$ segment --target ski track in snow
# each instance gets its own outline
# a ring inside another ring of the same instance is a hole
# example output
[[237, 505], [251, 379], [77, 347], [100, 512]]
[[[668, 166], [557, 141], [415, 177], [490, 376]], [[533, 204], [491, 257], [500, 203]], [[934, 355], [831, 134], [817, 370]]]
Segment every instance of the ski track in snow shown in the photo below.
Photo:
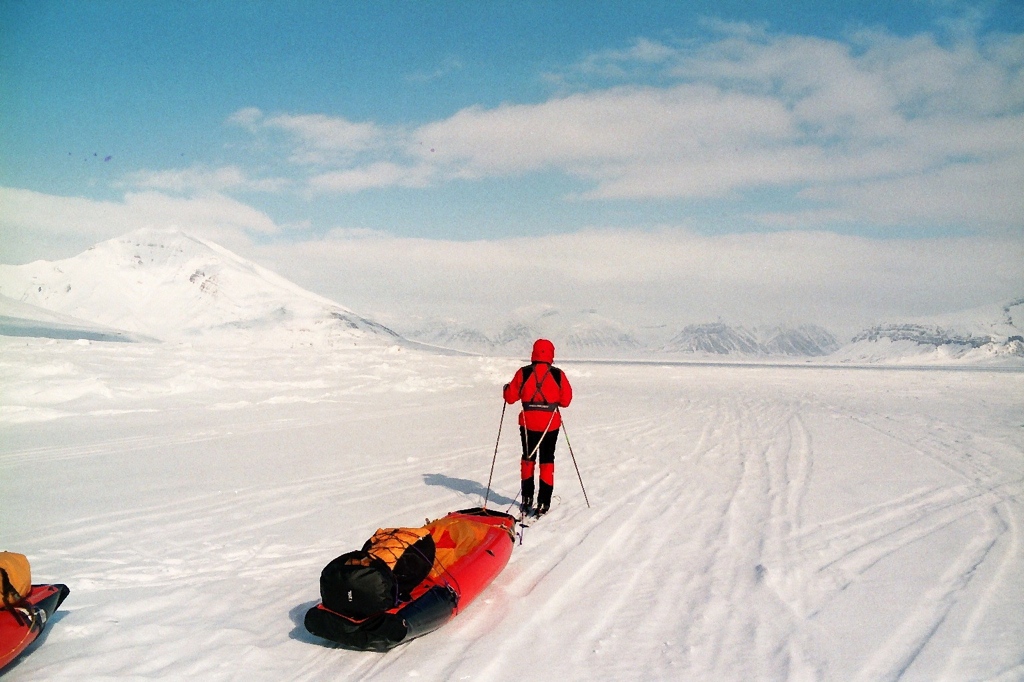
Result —
[[[633, 680], [1024, 680], [1024, 574], [1021, 545], [1024, 439], [1019, 409], [1024, 374], [807, 371], [776, 368], [594, 366], [567, 369], [578, 395], [565, 420], [593, 508], [586, 508], [563, 436], [557, 454], [556, 506], [526, 532], [506, 569], [476, 601], [443, 629], [384, 655], [343, 650], [305, 633], [301, 617], [316, 602], [319, 571], [332, 557], [359, 546], [378, 527], [412, 524], [482, 502], [498, 422], [499, 388], [519, 363], [514, 359], [456, 358], [377, 350], [361, 355], [259, 358], [128, 347], [136, 366], [96, 345], [5, 343], [4, 378], [21, 388], [0, 398], [4, 413], [36, 415], [6, 422], [0, 448], [0, 491], [5, 495], [4, 547], [29, 553], [37, 579], [66, 581], [73, 591], [41, 644], [7, 673], [12, 680], [135, 678], [262, 679]], [[518, 491], [518, 442], [511, 410], [504, 423], [490, 506], [503, 510]], [[39, 471], [59, 471], [64, 491], [34, 491]], [[962, 392], [987, 395], [983, 405]]]

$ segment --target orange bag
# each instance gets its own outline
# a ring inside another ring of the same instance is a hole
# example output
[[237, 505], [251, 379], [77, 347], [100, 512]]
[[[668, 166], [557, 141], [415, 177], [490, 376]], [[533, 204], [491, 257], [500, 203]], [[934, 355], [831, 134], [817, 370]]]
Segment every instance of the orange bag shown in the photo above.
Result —
[[2, 586], [2, 598], [4, 606], [13, 606], [26, 597], [31, 591], [31, 574], [29, 561], [25, 555], [12, 552], [2, 551], [0, 555], [0, 586]]

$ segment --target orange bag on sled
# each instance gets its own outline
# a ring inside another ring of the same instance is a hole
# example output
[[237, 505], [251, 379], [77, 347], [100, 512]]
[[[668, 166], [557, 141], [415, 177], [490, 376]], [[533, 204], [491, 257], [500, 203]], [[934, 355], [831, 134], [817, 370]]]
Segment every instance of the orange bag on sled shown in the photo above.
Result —
[[0, 587], [2, 591], [2, 602], [0, 606], [0, 672], [23, 652], [41, 634], [49, 619], [70, 591], [64, 584], [42, 585], [32, 585], [30, 565], [26, 556], [18, 553], [3, 551], [0, 555]]
[[31, 573], [29, 561], [25, 555], [13, 552], [3, 551], [0, 555], [0, 584], [2, 584], [2, 597], [4, 606], [15, 606], [31, 593]]
[[454, 512], [418, 528], [380, 528], [360, 551], [343, 554], [327, 565], [320, 574], [321, 603], [307, 611], [303, 624], [310, 633], [352, 649], [386, 651], [438, 628], [466, 607], [503, 569], [512, 554], [515, 518], [505, 513], [479, 508]]

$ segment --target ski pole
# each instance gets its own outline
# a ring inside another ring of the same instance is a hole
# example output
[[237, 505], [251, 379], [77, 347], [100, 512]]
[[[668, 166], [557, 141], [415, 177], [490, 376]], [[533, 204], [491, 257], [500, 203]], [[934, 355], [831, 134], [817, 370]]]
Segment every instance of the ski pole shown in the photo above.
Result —
[[489, 496], [496, 459], [498, 449], [505, 411], [506, 411], [507, 404], [503, 399], [503, 406], [493, 457], [488, 480], [486, 493], [483, 508], [486, 509], [489, 498]]
[[581, 487], [588, 508], [591, 507], [580, 473], [575, 457], [573, 453], [565, 425], [564, 420], [562, 423], [562, 431], [566, 441]]

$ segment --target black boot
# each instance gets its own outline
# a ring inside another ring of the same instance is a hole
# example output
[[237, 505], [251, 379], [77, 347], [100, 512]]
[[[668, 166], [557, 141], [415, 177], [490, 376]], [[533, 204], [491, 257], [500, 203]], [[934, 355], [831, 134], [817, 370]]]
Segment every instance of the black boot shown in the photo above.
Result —
[[521, 480], [521, 497], [522, 499], [521, 510], [524, 514], [528, 514], [532, 509], [534, 501], [534, 496], [535, 484], [533, 478], [525, 478]]
[[539, 516], [545, 513], [550, 509], [550, 505], [553, 492], [553, 486], [546, 484], [544, 481], [540, 481], [537, 500], [536, 515]]

